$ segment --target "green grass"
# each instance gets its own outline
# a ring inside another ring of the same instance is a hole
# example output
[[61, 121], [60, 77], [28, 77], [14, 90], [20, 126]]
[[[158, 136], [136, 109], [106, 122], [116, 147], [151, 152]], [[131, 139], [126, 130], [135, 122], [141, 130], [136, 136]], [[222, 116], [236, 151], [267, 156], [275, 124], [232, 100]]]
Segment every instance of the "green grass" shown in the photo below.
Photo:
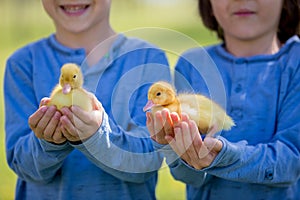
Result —
[[[187, 49], [194, 46], [211, 44], [217, 42], [214, 35], [203, 27], [197, 13], [197, 6], [195, 0], [177, 1], [182, 3], [165, 5], [149, 4], [145, 6], [140, 0], [113, 0], [111, 15], [111, 23], [116, 31], [127, 33], [127, 35], [140, 37], [150, 41], [164, 49], [168, 54], [171, 66], [175, 64], [178, 54]], [[18, 48], [28, 43], [47, 36], [55, 30], [52, 23], [43, 10], [40, 1], [31, 0], [23, 1], [18, 1], [2, 0], [0, 3], [3, 17], [0, 18], [0, 28], [1, 32], [0, 43], [0, 77], [2, 81], [5, 62], [8, 56]], [[9, 200], [14, 198], [15, 185], [16, 177], [7, 165], [5, 157], [4, 126], [4, 120], [1, 120], [0, 129], [0, 191], [0, 200]], [[159, 200], [170, 199], [180, 200], [185, 198], [185, 187], [183, 183], [174, 180], [170, 174], [168, 168], [165, 164], [159, 172], [159, 181], [157, 187], [157, 197]], [[0, 111], [1, 119], [4, 119], [3, 97], [1, 93], [0, 96]], [[1, 91], [2, 91], [4, 81], [0, 82]]]

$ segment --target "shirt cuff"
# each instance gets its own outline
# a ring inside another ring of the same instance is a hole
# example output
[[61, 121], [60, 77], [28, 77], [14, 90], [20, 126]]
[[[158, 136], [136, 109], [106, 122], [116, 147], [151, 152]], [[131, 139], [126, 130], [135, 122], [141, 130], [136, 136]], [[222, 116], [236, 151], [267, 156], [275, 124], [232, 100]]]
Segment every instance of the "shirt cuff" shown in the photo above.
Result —
[[224, 137], [220, 136], [216, 139], [218, 139], [222, 142], [223, 146], [221, 150], [214, 160], [211, 164], [211, 165], [206, 168], [202, 169], [203, 170], [212, 170], [213, 168], [220, 167], [224, 167], [232, 164], [238, 160], [239, 160], [240, 156], [243, 151], [242, 147], [246, 146], [247, 142], [245, 140], [237, 143], [232, 143], [225, 139]]
[[153, 146], [155, 150], [159, 150], [165, 147], [170, 146], [166, 144], [161, 144], [152, 139], [151, 139]]
[[216, 138], [219, 139], [223, 144], [223, 146], [221, 150], [210, 165], [208, 167], [200, 169], [196, 169], [190, 165], [180, 158], [177, 163], [177, 164], [171, 167], [176, 168], [177, 165], [183, 165], [190, 170], [196, 172], [203, 172], [214, 167], [218, 167], [220, 163], [221, 163], [226, 151], [227, 147], [227, 143], [225, 139], [220, 137]]
[[42, 148], [45, 152], [55, 151], [68, 150], [73, 148], [69, 145], [69, 143], [68, 142], [61, 144], [55, 144], [47, 141], [43, 139], [38, 139]]

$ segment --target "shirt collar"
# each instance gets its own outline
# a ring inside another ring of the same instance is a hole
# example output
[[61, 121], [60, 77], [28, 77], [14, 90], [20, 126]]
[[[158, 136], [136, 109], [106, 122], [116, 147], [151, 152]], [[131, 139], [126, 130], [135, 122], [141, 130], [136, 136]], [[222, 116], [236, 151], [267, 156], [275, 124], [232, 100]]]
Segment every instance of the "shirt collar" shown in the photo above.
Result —
[[108, 51], [97, 63], [92, 66], [88, 66], [88, 65], [85, 59], [81, 64], [81, 67], [84, 74], [95, 73], [107, 69], [110, 65], [119, 55], [123, 45], [127, 39], [127, 37], [126, 36], [122, 34], [118, 34], [117, 37]]
[[59, 52], [72, 56], [73, 55], [85, 55], [85, 49], [81, 48], [72, 48], [65, 46], [57, 41], [55, 34], [51, 34], [53, 35], [50, 35], [49, 40], [49, 44], [55, 49]]
[[279, 57], [283, 54], [289, 49], [290, 49], [293, 44], [295, 43], [299, 43], [300, 41], [299, 37], [296, 35], [288, 39], [286, 42], [280, 49], [277, 53], [270, 55], [258, 55], [247, 57], [237, 57], [229, 53], [225, 48], [225, 47], [224, 43], [220, 44], [216, 46], [216, 50], [217, 54], [230, 61], [242, 60], [246, 60], [250, 62], [253, 61], [257, 61], [262, 60], [266, 61], [267, 60], [273, 60]]

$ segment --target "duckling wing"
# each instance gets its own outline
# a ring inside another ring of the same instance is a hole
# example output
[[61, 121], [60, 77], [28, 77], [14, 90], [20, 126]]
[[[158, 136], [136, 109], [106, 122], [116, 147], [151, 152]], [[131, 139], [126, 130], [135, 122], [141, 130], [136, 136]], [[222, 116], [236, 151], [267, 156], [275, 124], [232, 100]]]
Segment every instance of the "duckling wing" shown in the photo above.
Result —
[[202, 133], [206, 133], [211, 125], [212, 124], [211, 105], [206, 100], [206, 99], [199, 95], [193, 94], [180, 94], [179, 93], [178, 98], [180, 102], [182, 112], [188, 114], [189, 118], [195, 121], [198, 126], [199, 131]]
[[92, 103], [92, 101], [88, 93], [84, 89], [80, 88], [81, 89], [74, 89], [72, 93], [72, 104], [80, 107], [84, 110], [89, 112], [93, 110]]
[[179, 102], [180, 100], [181, 108], [182, 112], [186, 113], [189, 115], [190, 119], [194, 120], [196, 122], [201, 133], [207, 133], [209, 130], [213, 125], [217, 125], [219, 131], [223, 129], [225, 130], [229, 130], [234, 124], [233, 120], [229, 117], [223, 109], [222, 107], [221, 107], [210, 99], [202, 95], [198, 94], [179, 94], [178, 96]]

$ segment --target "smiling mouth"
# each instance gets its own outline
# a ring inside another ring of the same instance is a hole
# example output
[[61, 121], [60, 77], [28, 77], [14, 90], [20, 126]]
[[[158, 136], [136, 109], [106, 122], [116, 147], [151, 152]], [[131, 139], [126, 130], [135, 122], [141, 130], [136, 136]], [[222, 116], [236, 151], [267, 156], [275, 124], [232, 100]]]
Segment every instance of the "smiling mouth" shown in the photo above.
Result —
[[81, 14], [86, 10], [88, 9], [90, 5], [61, 5], [60, 8], [66, 13], [72, 15], [76, 15]]

